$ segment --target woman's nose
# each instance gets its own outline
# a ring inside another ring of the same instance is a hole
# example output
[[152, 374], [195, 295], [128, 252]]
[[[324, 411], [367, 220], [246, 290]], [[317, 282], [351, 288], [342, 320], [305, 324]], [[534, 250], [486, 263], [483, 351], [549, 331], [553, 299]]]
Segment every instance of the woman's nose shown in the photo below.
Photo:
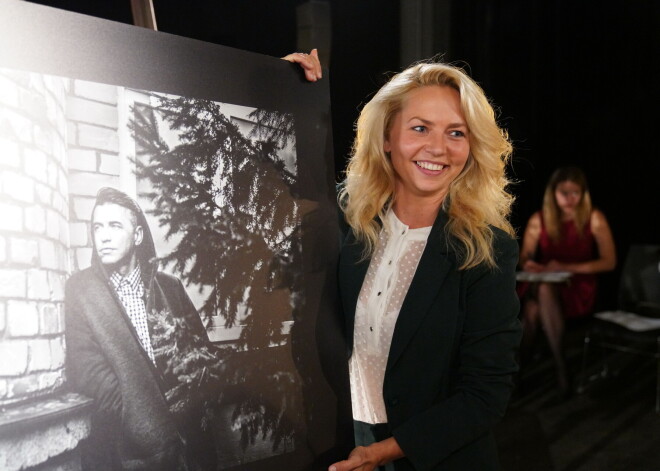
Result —
[[444, 152], [446, 147], [445, 136], [441, 133], [429, 133], [426, 149], [427, 152], [433, 155], [442, 155]]

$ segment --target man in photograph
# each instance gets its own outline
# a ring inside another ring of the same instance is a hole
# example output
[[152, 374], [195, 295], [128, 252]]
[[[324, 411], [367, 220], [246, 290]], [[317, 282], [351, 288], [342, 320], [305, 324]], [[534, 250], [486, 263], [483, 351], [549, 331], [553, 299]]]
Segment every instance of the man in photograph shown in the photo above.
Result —
[[94, 399], [95, 405], [90, 436], [83, 449], [83, 468], [93, 470], [216, 470], [215, 448], [206, 414], [209, 406], [219, 395], [218, 388], [221, 365], [198, 314], [179, 279], [157, 270], [157, 259], [153, 240], [144, 214], [136, 202], [124, 193], [112, 188], [102, 188], [97, 195], [91, 219], [93, 249], [91, 267], [74, 274], [67, 282], [65, 299], [67, 358], [67, 373], [74, 390]]

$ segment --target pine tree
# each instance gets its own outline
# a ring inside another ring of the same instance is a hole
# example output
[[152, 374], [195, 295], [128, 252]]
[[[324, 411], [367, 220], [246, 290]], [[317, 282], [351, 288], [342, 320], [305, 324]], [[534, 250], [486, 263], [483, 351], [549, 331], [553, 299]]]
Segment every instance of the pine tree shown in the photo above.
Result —
[[[222, 105], [211, 101], [182, 97], [159, 96], [156, 107], [136, 106], [131, 127], [140, 155], [136, 162], [137, 177], [148, 181], [153, 191], [141, 195], [154, 201], [152, 214], [166, 230], [166, 238], [178, 241], [170, 253], [161, 254], [161, 262], [171, 267], [186, 283], [210, 288], [210, 292], [199, 312], [205, 319], [221, 316], [226, 327], [242, 325], [241, 337], [231, 347], [233, 353], [225, 358], [226, 391], [234, 389], [251, 391], [239, 397], [232, 418], [241, 431], [241, 444], [247, 448], [259, 436], [272, 439], [274, 449], [294, 438], [302, 410], [298, 400], [300, 380], [286, 348], [270, 348], [288, 343], [288, 335], [282, 332], [282, 323], [291, 319], [292, 303], [296, 295], [290, 289], [292, 277], [299, 276], [293, 266], [299, 251], [297, 228], [300, 210], [289, 189], [295, 179], [277, 153], [292, 138], [293, 122], [291, 116], [260, 110], [251, 115], [259, 121], [250, 136], [244, 136], [237, 127], [222, 111]], [[170, 148], [160, 136], [158, 116], [179, 136], [178, 144]], [[193, 371], [197, 360], [189, 349], [184, 357], [196, 381], [202, 373]]]

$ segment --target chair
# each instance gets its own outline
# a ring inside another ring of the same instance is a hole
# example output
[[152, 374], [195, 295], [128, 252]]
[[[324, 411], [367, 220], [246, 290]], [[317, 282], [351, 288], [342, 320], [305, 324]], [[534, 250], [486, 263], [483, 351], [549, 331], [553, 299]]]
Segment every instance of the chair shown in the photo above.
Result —
[[597, 377], [606, 377], [609, 373], [608, 356], [603, 354], [603, 363], [600, 373], [587, 378], [587, 362], [590, 349], [594, 346], [599, 346], [604, 353], [607, 349], [654, 358], [657, 363], [655, 412], [660, 414], [660, 245], [632, 245], [627, 254], [620, 278], [618, 292], [618, 310], [599, 312], [595, 314], [591, 325], [586, 332], [583, 346], [582, 369], [578, 389], [579, 394], [585, 390], [586, 384]]

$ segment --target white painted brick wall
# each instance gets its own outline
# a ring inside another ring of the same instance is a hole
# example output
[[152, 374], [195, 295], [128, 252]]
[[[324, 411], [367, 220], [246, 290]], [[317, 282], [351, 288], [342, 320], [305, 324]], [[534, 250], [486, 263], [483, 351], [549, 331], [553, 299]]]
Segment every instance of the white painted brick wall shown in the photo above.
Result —
[[37, 240], [33, 239], [14, 237], [9, 238], [10, 246], [10, 262], [21, 265], [37, 266], [39, 262], [39, 252]]
[[90, 172], [96, 171], [97, 165], [97, 155], [96, 151], [89, 149], [70, 149], [68, 152], [69, 169], [74, 170], [78, 170]]
[[[71, 247], [87, 247], [90, 242], [88, 232], [89, 234], [89, 224], [86, 222], [74, 222], [70, 224], [71, 230]], [[91, 214], [91, 207], [89, 212], [82, 212], [81, 215], [87, 215]]]
[[4, 302], [0, 302], [0, 335], [4, 332], [6, 324], [6, 315], [5, 310], [6, 312], [5, 304]]
[[45, 389], [46, 388], [40, 388], [40, 376], [45, 373], [33, 373], [14, 378], [8, 378], [8, 398], [10, 399], [33, 396], [36, 393]]
[[41, 304], [39, 311], [39, 332], [44, 336], [49, 336], [63, 333], [63, 311], [59, 308], [61, 304], [50, 303]]
[[0, 231], [21, 231], [23, 224], [23, 216], [21, 207], [7, 202], [0, 202], [0, 214], [3, 214], [0, 218]]
[[59, 192], [54, 192], [52, 202], [52, 206], [59, 214], [65, 218], [64, 223], [66, 227], [68, 215], [68, 203], [67, 199], [62, 196]]
[[18, 106], [18, 91], [13, 82], [9, 79], [0, 75], [0, 104], [8, 106], [13, 108]]
[[50, 301], [59, 302], [63, 302], [64, 300], [65, 282], [66, 276], [62, 273], [52, 271], [48, 271], [48, 281], [50, 292]]
[[22, 115], [12, 110], [3, 110], [3, 116], [6, 135], [13, 135], [17, 137], [20, 142], [31, 144], [32, 142], [33, 127], [31, 121]]
[[29, 357], [28, 368], [28, 372], [32, 373], [40, 371], [49, 370], [51, 367], [51, 353], [50, 340], [46, 339], [36, 339], [28, 341], [28, 353]]
[[10, 269], [0, 268], [0, 298], [24, 298], [26, 295], [26, 274], [24, 270], [18, 269]]
[[[48, 271], [40, 269], [31, 269], [27, 271], [27, 297], [32, 300], [38, 300], [47, 301], [52, 299], [51, 290], [51, 284]], [[39, 318], [36, 314], [35, 318]]]
[[37, 303], [33, 301], [15, 300], [9, 300], [7, 303], [7, 311], [6, 315], [7, 323], [7, 333], [10, 338], [27, 337], [34, 336], [39, 333], [39, 319]]
[[109, 87], [106, 85], [93, 82], [89, 82], [80, 80], [75, 80], [72, 93], [78, 96], [88, 98], [88, 99], [102, 102], [115, 105], [117, 104], [117, 89], [113, 87]]
[[69, 191], [68, 176], [66, 172], [62, 169], [60, 167], [59, 172], [58, 190], [61, 195], [68, 195]]
[[64, 367], [65, 361], [65, 352], [64, 341], [62, 337], [58, 337], [50, 340], [50, 357], [51, 363], [50, 367], [53, 371]]
[[47, 174], [47, 156], [43, 151], [36, 149], [25, 149], [23, 153], [24, 168], [25, 174], [33, 178], [42, 183], [46, 183], [48, 179]]
[[[95, 198], [91, 197], [77, 196], [71, 196], [72, 204], [72, 208], [71, 220], [74, 221], [78, 220], [87, 221], [91, 218], [92, 211], [95, 203]], [[84, 227], [77, 225], [80, 223], [71, 223], [76, 225], [76, 232], [83, 230], [82, 231], [88, 234], [89, 232], [88, 223], [84, 222]], [[73, 226], [71, 232], [73, 237], [74, 230]], [[72, 245], [75, 245], [72, 239]]]
[[64, 381], [63, 370], [56, 370], [37, 374], [36, 379], [38, 383], [38, 387], [40, 391], [49, 390], [53, 390], [63, 385]]
[[46, 232], [48, 237], [52, 239], [59, 240], [60, 232], [61, 229], [59, 223], [59, 214], [55, 211], [51, 209], [46, 209]]
[[47, 180], [49, 187], [57, 189], [58, 187], [59, 168], [57, 163], [51, 160], [47, 162]]
[[117, 131], [116, 129], [112, 129], [80, 123], [77, 125], [78, 133], [78, 144], [82, 147], [92, 148], [107, 152], [116, 153], [119, 151], [119, 141]]
[[65, 144], [66, 125], [64, 119], [65, 79], [49, 79], [49, 84], [45, 86], [35, 74], [28, 79], [17, 71], [13, 80], [1, 77], [0, 82], [13, 90], [1, 92], [6, 99], [0, 103], [0, 115], [8, 128], [7, 136], [17, 136], [14, 140], [0, 139], [0, 150], [3, 156], [0, 162], [0, 190], [2, 197], [0, 204], [0, 347], [0, 407], [54, 391], [64, 382], [64, 330], [63, 313], [64, 281], [69, 269], [68, 191]]
[[119, 175], [120, 171], [120, 164], [118, 155], [114, 155], [100, 154], [99, 172], [106, 174], [115, 175]]
[[2, 184], [3, 192], [7, 195], [11, 195], [12, 199], [21, 202], [30, 204], [34, 202], [34, 182], [31, 178], [26, 177], [24, 173], [15, 171], [2, 171]]
[[20, 167], [21, 161], [20, 157], [19, 148], [16, 143], [5, 138], [0, 138], [0, 160], [3, 165], [17, 168]]
[[24, 216], [25, 230], [36, 234], [43, 235], [46, 229], [46, 220], [45, 211], [42, 206], [33, 205], [24, 209]]
[[60, 270], [62, 265], [59, 262], [57, 252], [58, 244], [51, 240], [41, 238], [38, 242], [38, 246], [39, 254], [38, 252], [39, 265], [43, 268], [54, 270]]
[[72, 194], [93, 197], [95, 197], [100, 187], [105, 186], [113, 186], [117, 187], [119, 184], [119, 179], [115, 177], [110, 178], [106, 175], [102, 175], [97, 173], [79, 172], [70, 172], [69, 182], [70, 188]]
[[118, 111], [116, 105], [111, 105], [73, 96], [67, 99], [67, 118], [82, 123], [86, 123], [108, 127], [116, 127], [118, 119]]
[[28, 343], [24, 340], [3, 340], [0, 344], [0, 357], [2, 360], [0, 363], [0, 377], [5, 376], [15, 376], [23, 374], [27, 370], [28, 354]]
[[53, 191], [47, 185], [38, 183], [35, 187], [36, 197], [36, 202], [46, 207], [50, 207], [52, 203], [52, 199]]

